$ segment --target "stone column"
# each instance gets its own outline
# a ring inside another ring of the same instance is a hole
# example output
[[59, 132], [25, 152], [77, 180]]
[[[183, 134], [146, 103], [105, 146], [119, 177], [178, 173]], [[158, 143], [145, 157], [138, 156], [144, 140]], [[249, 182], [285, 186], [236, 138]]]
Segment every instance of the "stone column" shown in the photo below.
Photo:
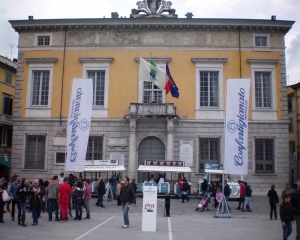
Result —
[[133, 177], [137, 178], [137, 168], [136, 149], [136, 119], [130, 119], [130, 128], [129, 147], [129, 153], [128, 172], [128, 176], [131, 180]]
[[167, 153], [166, 160], [174, 160], [174, 120], [172, 119], [167, 119]]

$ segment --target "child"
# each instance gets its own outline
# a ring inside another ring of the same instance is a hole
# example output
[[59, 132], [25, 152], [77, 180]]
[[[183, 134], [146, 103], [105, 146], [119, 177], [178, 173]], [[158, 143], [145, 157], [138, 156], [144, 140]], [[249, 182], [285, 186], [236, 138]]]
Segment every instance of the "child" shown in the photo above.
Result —
[[217, 190], [215, 200], [215, 208], [217, 208], [217, 206], [221, 201], [222, 197], [222, 193], [220, 188], [217, 188]]
[[292, 231], [292, 221], [294, 221], [294, 216], [293, 209], [290, 202], [291, 200], [290, 196], [288, 194], [284, 194], [283, 197], [283, 202], [280, 206], [280, 218], [282, 222], [283, 232], [283, 240], [287, 240], [290, 235], [291, 235]]

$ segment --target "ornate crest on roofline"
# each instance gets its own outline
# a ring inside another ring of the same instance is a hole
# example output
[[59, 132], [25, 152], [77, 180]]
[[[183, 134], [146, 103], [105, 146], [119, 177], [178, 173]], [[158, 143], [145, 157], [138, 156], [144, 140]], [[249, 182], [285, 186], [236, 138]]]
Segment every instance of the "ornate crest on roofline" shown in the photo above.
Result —
[[[172, 2], [171, 1], [159, 0], [142, 0], [144, 1], [139, 1], [135, 4], [138, 6], [138, 9], [132, 9], [130, 17], [132, 18], [151, 17], [160, 17], [177, 18], [177, 16], [175, 13], [176, 10], [171, 8], [172, 4]], [[163, 13], [169, 13], [167, 14], [161, 14]]]

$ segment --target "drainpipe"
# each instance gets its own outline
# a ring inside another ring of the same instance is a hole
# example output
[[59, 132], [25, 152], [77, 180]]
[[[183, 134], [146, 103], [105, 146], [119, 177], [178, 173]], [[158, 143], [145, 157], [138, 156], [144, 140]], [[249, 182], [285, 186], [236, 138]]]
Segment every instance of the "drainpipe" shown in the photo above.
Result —
[[241, 29], [242, 28], [238, 27], [238, 34], [239, 48], [239, 61], [240, 69], [239, 67], [240, 73], [240, 78], [242, 78], [242, 65], [241, 60], [242, 62], [241, 57]]
[[66, 40], [67, 28], [65, 27], [64, 45], [63, 56], [63, 60], [62, 75], [61, 91], [60, 109], [60, 127], [62, 124], [62, 106], [63, 96], [64, 80], [65, 65], [65, 61], [66, 45]]

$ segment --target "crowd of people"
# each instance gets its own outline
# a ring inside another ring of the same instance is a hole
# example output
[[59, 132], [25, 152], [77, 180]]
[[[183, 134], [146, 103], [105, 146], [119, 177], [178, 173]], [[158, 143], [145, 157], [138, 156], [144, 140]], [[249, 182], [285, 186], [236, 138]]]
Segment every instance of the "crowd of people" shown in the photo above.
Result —
[[[86, 213], [85, 219], [90, 219], [90, 204], [92, 188], [88, 179], [83, 179], [80, 175], [79, 179], [71, 174], [66, 178], [62, 172], [59, 176], [54, 176], [48, 180], [37, 179], [32, 182], [15, 174], [12, 177], [10, 183], [3, 178], [0, 181], [0, 223], [4, 223], [3, 218], [3, 214], [7, 212], [10, 213], [11, 220], [15, 222], [15, 218], [20, 226], [26, 227], [26, 212], [31, 212], [32, 218], [32, 225], [36, 226], [42, 213], [48, 213], [48, 221], [53, 221], [66, 222], [73, 217], [72, 209], [75, 209], [75, 215], [73, 219], [79, 221], [83, 219], [83, 208]], [[300, 239], [300, 180], [296, 189], [292, 189], [288, 183], [281, 194], [282, 201], [281, 205], [274, 183], [267, 194], [270, 206], [270, 220], [277, 219], [277, 208], [279, 208], [283, 231], [283, 239], [286, 240], [292, 231], [292, 222], [296, 220], [297, 230], [297, 239]], [[129, 228], [129, 223], [128, 211], [131, 206], [136, 205], [136, 194], [137, 188], [136, 179], [133, 178], [130, 184], [128, 176], [120, 180], [118, 176], [113, 174], [108, 183], [111, 190], [111, 195], [113, 199], [117, 200], [117, 205], [122, 206], [124, 222], [123, 228]], [[222, 194], [222, 185], [219, 180], [207, 182], [205, 178], [201, 184], [202, 194], [204, 196], [208, 193], [215, 209], [220, 206], [223, 193], [227, 203], [232, 190], [225, 179], [224, 183], [224, 190]], [[251, 203], [252, 191], [251, 187], [247, 182], [239, 181], [240, 189], [239, 203], [236, 210], [252, 212], [252, 207]], [[96, 206], [104, 208], [103, 201], [105, 194], [107, 198], [107, 186], [105, 177], [100, 177], [96, 185], [95, 191], [98, 195]], [[181, 176], [178, 182], [177, 194], [183, 204], [185, 200], [189, 201], [188, 194], [190, 187], [184, 176]], [[151, 180], [158, 183], [164, 182], [163, 176], [161, 175], [154, 181], [154, 176], [151, 176]], [[3, 200], [4, 192], [8, 194], [10, 199], [9, 201]], [[18, 213], [15, 217], [16, 207]], [[231, 209], [228, 204], [229, 212]]]
[[[48, 221], [52, 221], [65, 222], [69, 221], [69, 217], [80, 222], [82, 219], [90, 219], [90, 203], [92, 191], [92, 187], [88, 179], [78, 178], [72, 174], [65, 178], [63, 172], [59, 176], [55, 175], [51, 179], [44, 181], [41, 179], [37, 179], [32, 182], [28, 181], [26, 178], [22, 178], [16, 174], [13, 175], [10, 183], [3, 178], [0, 181], [0, 223], [4, 223], [3, 218], [3, 213], [9, 213], [12, 221], [17, 220], [19, 226], [26, 227], [26, 213], [31, 211], [32, 225], [37, 226], [42, 213], [47, 213], [48, 217]], [[117, 200], [117, 204], [123, 207], [124, 223], [123, 228], [128, 228], [129, 224], [128, 211], [130, 206], [134, 206], [136, 202], [135, 196], [137, 187], [135, 178], [129, 185], [129, 178], [125, 177], [122, 181], [114, 174], [109, 180], [109, 184], [113, 198]], [[107, 194], [107, 188], [105, 182], [105, 178], [101, 177], [95, 186], [95, 191], [98, 195], [96, 205], [100, 207], [104, 207], [103, 202], [104, 195]], [[3, 192], [8, 194], [9, 200], [3, 200]], [[87, 215], [83, 218], [83, 209]], [[72, 209], [76, 210], [73, 218]], [[15, 215], [17, 207], [17, 217]]]
[[273, 220], [273, 213], [274, 215], [274, 219], [277, 220], [277, 207], [279, 207], [280, 219], [282, 223], [283, 233], [283, 240], [287, 240], [290, 235], [291, 235], [292, 231], [292, 225], [296, 220], [297, 235], [296, 240], [300, 240], [300, 181], [298, 181], [296, 189], [292, 189], [289, 183], [287, 183], [285, 189], [281, 192], [282, 202], [283, 203], [279, 204], [280, 200], [274, 184], [272, 184], [270, 189], [267, 194], [268, 199], [269, 197], [270, 213], [270, 220]]

